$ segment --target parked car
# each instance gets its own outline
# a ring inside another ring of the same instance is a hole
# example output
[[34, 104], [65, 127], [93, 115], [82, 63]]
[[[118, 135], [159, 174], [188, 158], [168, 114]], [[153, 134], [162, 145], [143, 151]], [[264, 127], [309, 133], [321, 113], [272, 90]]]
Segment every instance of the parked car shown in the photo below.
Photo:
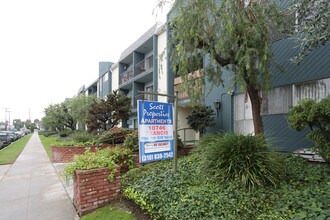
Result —
[[5, 132], [0, 132], [0, 140], [2, 143], [2, 148], [8, 146], [11, 142], [11, 140], [9, 134]]
[[19, 131], [15, 131], [17, 132], [14, 132], [18, 137], [19, 138], [23, 137], [23, 132]]
[[6, 131], [6, 132], [9, 136], [11, 140], [11, 142], [13, 142], [17, 140], [18, 138], [18, 136], [12, 131]]

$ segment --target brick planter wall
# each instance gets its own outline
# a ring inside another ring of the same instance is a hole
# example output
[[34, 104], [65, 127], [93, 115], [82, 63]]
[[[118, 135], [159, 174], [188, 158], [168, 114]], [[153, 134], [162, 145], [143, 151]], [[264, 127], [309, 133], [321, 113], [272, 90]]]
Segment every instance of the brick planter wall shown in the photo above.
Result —
[[114, 146], [109, 145], [105, 146], [98, 146], [100, 147], [92, 146], [83, 147], [77, 146], [50, 146], [51, 155], [51, 159], [53, 163], [66, 163], [72, 161], [72, 160], [75, 155], [79, 155], [83, 154], [86, 150], [88, 147], [93, 152], [97, 149], [103, 149], [109, 147], [109, 148], [113, 148], [117, 145]]
[[[117, 172], [113, 181], [109, 182], [107, 178], [110, 172], [108, 168], [99, 168], [101, 169], [83, 170], [76, 170], [75, 173], [73, 186], [74, 194], [73, 201], [77, 211], [80, 216], [90, 212], [100, 207], [105, 205], [118, 198], [120, 191], [120, 174], [121, 173]], [[118, 172], [121, 168], [117, 167]]]

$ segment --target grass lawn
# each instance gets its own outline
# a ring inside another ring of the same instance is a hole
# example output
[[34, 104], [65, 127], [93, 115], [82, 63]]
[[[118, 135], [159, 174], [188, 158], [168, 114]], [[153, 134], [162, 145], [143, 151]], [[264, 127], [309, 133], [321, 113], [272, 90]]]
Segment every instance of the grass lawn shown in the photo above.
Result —
[[126, 211], [119, 209], [119, 208], [109, 205], [102, 208], [100, 208], [93, 212], [86, 215], [81, 218], [83, 220], [104, 220], [108, 219], [125, 220], [135, 220], [136, 218], [130, 213]]
[[24, 148], [27, 143], [32, 135], [33, 134], [29, 134], [20, 139], [8, 146], [0, 150], [0, 165], [9, 164], [10, 164], [14, 163], [16, 159]]
[[44, 146], [45, 149], [49, 158], [50, 158], [50, 147], [51, 143], [52, 143], [56, 142], [59, 137], [57, 136], [59, 135], [54, 135], [47, 137], [46, 137], [43, 135], [39, 135], [41, 141], [43, 146]]

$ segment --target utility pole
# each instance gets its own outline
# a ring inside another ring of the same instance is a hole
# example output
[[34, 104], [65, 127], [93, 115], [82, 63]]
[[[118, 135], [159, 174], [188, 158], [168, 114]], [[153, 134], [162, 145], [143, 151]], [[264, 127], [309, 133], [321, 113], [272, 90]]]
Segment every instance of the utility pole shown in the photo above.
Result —
[[8, 130], [10, 130], [10, 112], [12, 111], [7, 111], [8, 113], [8, 119], [9, 117], [8, 124]]
[[10, 108], [4, 108], [5, 112], [5, 131], [7, 131], [7, 124], [8, 126], [7, 121], [7, 113], [9, 109]]

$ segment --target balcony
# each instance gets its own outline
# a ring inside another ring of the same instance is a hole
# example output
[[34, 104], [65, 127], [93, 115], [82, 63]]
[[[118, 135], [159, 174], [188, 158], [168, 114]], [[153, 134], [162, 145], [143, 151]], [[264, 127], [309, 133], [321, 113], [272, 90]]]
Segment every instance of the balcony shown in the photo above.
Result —
[[[178, 91], [178, 95], [179, 101], [181, 98], [181, 100], [185, 99], [189, 99], [189, 96], [187, 91], [183, 91], [180, 89], [180, 85], [181, 85], [183, 80], [182, 77], [178, 77], [174, 78], [174, 92]], [[196, 71], [192, 73], [189, 73], [188, 78], [188, 80], [196, 80], [200, 81], [202, 76], [200, 72], [201, 71]], [[203, 95], [203, 87], [201, 83], [202, 82], [200, 82], [198, 88], [195, 89], [198, 89], [200, 91], [199, 94]]]
[[134, 75], [133, 74], [133, 68], [129, 67], [131, 68], [128, 68], [127, 70], [120, 74], [120, 84], [123, 84], [127, 82], [132, 79]]
[[153, 67], [153, 55], [152, 55], [147, 58], [141, 61], [135, 65], [135, 76], [137, 76], [146, 71], [147, 71]]
[[134, 72], [132, 67], [129, 68], [124, 72], [120, 74], [120, 85], [125, 83], [129, 81], [135, 77], [140, 75], [152, 69], [153, 67], [153, 55], [152, 55], [147, 58], [141, 61], [134, 66]]

